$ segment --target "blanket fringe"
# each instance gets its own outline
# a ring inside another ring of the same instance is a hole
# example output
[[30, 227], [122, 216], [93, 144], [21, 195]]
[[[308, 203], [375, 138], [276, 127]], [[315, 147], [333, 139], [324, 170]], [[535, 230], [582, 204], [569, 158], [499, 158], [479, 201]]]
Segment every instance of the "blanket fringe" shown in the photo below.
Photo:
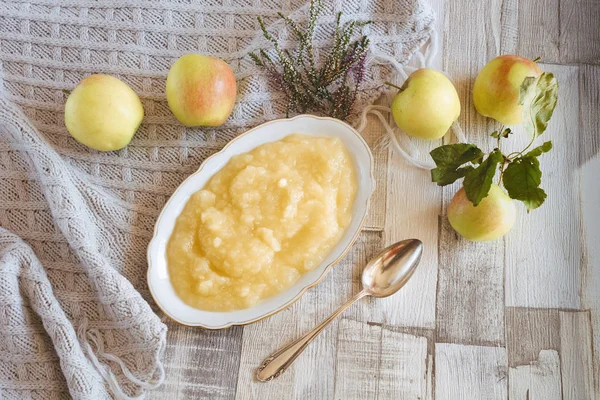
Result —
[[[148, 390], [152, 390], [157, 388], [164, 382], [165, 376], [164, 366], [161, 360], [166, 347], [166, 339], [162, 336], [158, 351], [154, 357], [154, 361], [158, 375], [157, 379], [152, 378], [148, 381], [144, 381], [139, 379], [131, 372], [120, 358], [104, 351], [104, 342], [98, 329], [88, 328], [88, 321], [84, 317], [81, 321], [77, 329], [77, 336], [89, 359], [107, 384], [110, 390], [116, 399], [123, 400], [139, 400], [145, 397], [142, 395], [135, 397], [128, 396], [122, 389], [118, 381], [111, 368], [107, 365], [102, 363], [101, 359], [114, 362], [119, 365], [125, 377], [131, 382], [143, 389]], [[95, 351], [92, 347], [93, 344]]]

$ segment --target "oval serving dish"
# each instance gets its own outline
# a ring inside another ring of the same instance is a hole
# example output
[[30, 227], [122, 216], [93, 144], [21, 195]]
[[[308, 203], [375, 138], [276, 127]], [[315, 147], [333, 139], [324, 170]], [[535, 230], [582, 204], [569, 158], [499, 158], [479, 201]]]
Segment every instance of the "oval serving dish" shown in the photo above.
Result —
[[[153, 237], [148, 248], [148, 267], [147, 280], [150, 291], [156, 303], [165, 314], [178, 323], [189, 326], [197, 326], [209, 329], [221, 329], [236, 325], [246, 325], [270, 316], [289, 306], [297, 300], [310, 288], [322, 281], [332, 266], [341, 260], [349, 250], [358, 236], [366, 218], [371, 195], [375, 188], [373, 157], [368, 145], [357, 131], [340, 120], [309, 115], [301, 115], [290, 119], [275, 120], [256, 127], [240, 135], [227, 144], [222, 150], [205, 160], [196, 172], [191, 175], [179, 186], [165, 205], [156, 222]], [[166, 246], [174, 228], [175, 222], [191, 195], [204, 187], [209, 179], [218, 171], [225, 166], [232, 156], [247, 152], [262, 144], [279, 140], [294, 133], [316, 136], [340, 138], [352, 159], [356, 173], [358, 187], [352, 210], [352, 220], [339, 242], [316, 268], [301, 275], [297, 282], [288, 289], [249, 308], [230, 312], [219, 312], [199, 310], [184, 303], [176, 294], [169, 278], [166, 256]]]

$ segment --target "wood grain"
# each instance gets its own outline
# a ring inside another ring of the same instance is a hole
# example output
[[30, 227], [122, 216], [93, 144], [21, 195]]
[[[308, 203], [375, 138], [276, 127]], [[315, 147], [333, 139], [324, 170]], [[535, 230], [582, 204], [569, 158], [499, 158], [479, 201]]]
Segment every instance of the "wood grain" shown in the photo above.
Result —
[[[472, 243], [463, 239], [448, 225], [445, 208], [439, 222], [439, 260], [437, 314], [436, 326], [439, 341], [468, 344], [495, 345], [504, 343], [503, 271], [504, 265], [504, 246], [502, 240], [483, 244]], [[465, 129], [468, 139], [488, 151], [494, 148], [488, 136], [495, 126], [493, 122], [477, 113], [472, 104], [472, 83], [479, 70], [492, 58], [498, 54], [500, 46], [501, 1], [480, 2], [455, 1], [446, 3], [444, 51], [444, 64], [446, 72], [453, 77], [461, 101], [462, 109], [459, 121]], [[457, 183], [443, 188], [444, 205], [448, 204], [461, 185]], [[473, 22], [457, 24], [452, 22], [461, 20]]]
[[460, 237], [450, 225], [446, 217], [442, 216], [440, 220], [440, 265], [438, 281], [437, 324], [437, 340], [442, 342], [483, 345], [503, 345], [505, 337], [504, 333], [503, 280], [503, 253], [502, 246], [496, 244], [468, 242]]
[[393, 331], [386, 329], [380, 325], [366, 324], [351, 320], [343, 319], [340, 324], [337, 344], [338, 348], [337, 362], [335, 367], [336, 379], [335, 399], [345, 400], [356, 399], [426, 399], [428, 395], [428, 383], [431, 376], [429, 368], [427, 351], [428, 345], [426, 338]]
[[242, 340], [242, 329], [237, 327], [222, 331], [209, 331], [191, 327], [185, 327], [169, 320], [168, 324], [167, 348], [164, 362], [166, 378], [165, 382], [160, 391], [153, 391], [148, 393], [148, 399], [171, 399], [192, 398], [196, 399], [209, 398], [217, 400], [222, 399], [230, 399], [234, 397], [237, 378], [235, 374], [223, 373], [223, 371], [237, 371], [239, 366]]
[[560, 348], [560, 330], [559, 311], [555, 309], [538, 309], [516, 308], [508, 307], [506, 310], [506, 327], [508, 359], [510, 367], [515, 367], [521, 365], [525, 365], [538, 360], [539, 353], [543, 350], [553, 350], [558, 351]]
[[580, 67], [580, 157], [579, 161], [580, 181], [580, 191], [582, 215], [582, 226], [584, 238], [582, 242], [583, 250], [583, 267], [581, 276], [582, 288], [582, 307], [591, 311], [591, 316], [593, 335], [593, 345], [595, 388], [596, 394], [600, 399], [600, 255], [600, 223], [600, 185], [598, 185], [598, 176], [600, 169], [600, 118], [598, 111], [600, 107], [600, 66], [593, 66], [585, 65]]
[[336, 351], [338, 320], [334, 320], [330, 326], [309, 346], [298, 360], [282, 375], [275, 380], [268, 383], [262, 383], [254, 380], [253, 375], [256, 368], [264, 359], [283, 345], [310, 330], [351, 296], [353, 292], [358, 291], [358, 278], [366, 259], [371, 257], [381, 246], [382, 236], [380, 232], [371, 232], [367, 231], [362, 233], [350, 252], [345, 259], [333, 268], [323, 282], [311, 289], [297, 302], [288, 309], [258, 323], [245, 327], [244, 331], [236, 399], [254, 399], [279, 398], [283, 392], [286, 398], [313, 398], [317, 396], [332, 397], [334, 393], [334, 382], [333, 375]]
[[[442, 48], [433, 65], [450, 75], [460, 95], [462, 110], [459, 121], [471, 141], [488, 151], [495, 146], [487, 135], [499, 125], [474, 111], [471, 94], [472, 82], [483, 65], [501, 53], [515, 53], [531, 58], [543, 56], [543, 68], [556, 73], [560, 87], [559, 105], [543, 139], [555, 142], [552, 152], [542, 157], [543, 187], [549, 194], [545, 206], [526, 215], [520, 204], [517, 224], [505, 239], [483, 244], [469, 243], [456, 234], [448, 224], [445, 207], [460, 185], [440, 189], [430, 182], [429, 173], [404, 165], [392, 150], [376, 146], [384, 131], [372, 116], [363, 135], [374, 150], [377, 186], [366, 227], [350, 254], [327, 278], [289, 309], [263, 322], [241, 329], [210, 333], [178, 327], [170, 328], [167, 356], [167, 381], [160, 395], [152, 394], [149, 398], [250, 399], [445, 399], [585, 400], [600, 397], [600, 382], [592, 380], [600, 375], [600, 224], [600, 186], [597, 181], [600, 168], [600, 65], [549, 65], [553, 63], [600, 63], [600, 3], [590, 0], [494, 0], [483, 2], [468, 0], [428, 0], [438, 13], [436, 27]], [[418, 237], [425, 242], [426, 252], [417, 273], [399, 295], [386, 299], [366, 299], [351, 308], [319, 337], [284, 375], [267, 384], [253, 381], [253, 371], [263, 358], [288, 341], [304, 333], [360, 289], [360, 272], [365, 262], [385, 244], [409, 237]], [[527, 135], [517, 129], [506, 149], [523, 145]], [[415, 143], [423, 154], [440, 143]]]
[[555, 309], [532, 309], [507, 307], [506, 314], [507, 347], [509, 370], [509, 399], [532, 399], [546, 400], [561, 399], [561, 382], [559, 350], [560, 346], [560, 330], [559, 311]]
[[[517, 203], [517, 220], [512, 230], [506, 237], [506, 270], [506, 306], [580, 309], [580, 272], [582, 255], [581, 248], [579, 189], [579, 176], [577, 169], [579, 146], [579, 109], [578, 68], [570, 66], [542, 65], [542, 69], [554, 73], [559, 83], [560, 99], [547, 131], [537, 140], [536, 145], [548, 140], [553, 140], [553, 150], [539, 158], [543, 174], [541, 187], [547, 192], [547, 199], [541, 207], [527, 214], [522, 204]], [[524, 148], [531, 139], [522, 129], [516, 129], [510, 140], [511, 150]]]
[[562, 400], [560, 365], [560, 358], [558, 352], [554, 350], [541, 350], [537, 360], [527, 365], [521, 365], [513, 368], [509, 368], [509, 400], [519, 400], [523, 399], [534, 400]]
[[519, 1], [518, 14], [518, 27], [519, 45], [516, 53], [527, 58], [534, 59], [541, 56], [544, 62], [561, 62], [559, 30], [560, 24], [560, 0], [540, 0], [535, 2], [527, 1]]
[[563, 392], [564, 400], [592, 400], [596, 397], [594, 393], [591, 334], [591, 324], [589, 312], [585, 311], [579, 312], [559, 312], [561, 330], [560, 328], [561, 346], [561, 368]]
[[600, 63], [600, 29], [598, 29], [600, 18], [600, 2], [592, 0], [574, 0], [570, 1], [560, 1], [560, 28], [559, 26], [560, 60], [561, 63], [589, 63], [596, 64]]
[[435, 348], [435, 400], [477, 399], [496, 400], [503, 400], [507, 398], [507, 358], [505, 349], [498, 347], [490, 347], [472, 346], [438, 343]]
[[600, 18], [600, 3], [592, 0], [574, 0], [570, 1], [550, 0], [540, 0], [538, 1], [520, 1], [518, 14], [519, 42], [517, 53], [522, 56], [530, 58], [542, 57], [543, 62], [564, 64], [575, 63], [600, 63], [600, 30], [598, 30], [598, 22]]
[[[382, 248], [382, 232], [363, 232], [348, 257], [333, 270], [328, 280], [307, 293], [298, 303], [299, 317], [296, 332], [298, 336], [311, 329], [327, 317], [355, 293], [361, 290], [360, 281], [360, 274], [364, 266], [371, 257]], [[338, 352], [337, 343], [338, 337], [337, 330], [339, 321], [335, 321], [333, 325], [327, 328], [309, 347], [296, 362], [297, 379], [296, 383], [297, 399], [303, 399], [323, 397], [332, 398], [334, 394], [335, 381], [333, 372], [335, 368], [335, 359]], [[356, 316], [361, 314], [364, 305], [362, 302], [352, 307], [345, 315], [349, 315], [354, 311]]]
[[365, 229], [382, 231], [384, 228], [386, 213], [387, 177], [387, 170], [388, 152], [386, 148], [381, 145], [385, 132], [376, 116], [368, 115], [368, 124], [362, 134], [365, 140], [370, 147], [374, 158], [374, 174], [376, 182], [376, 187], [370, 201], [370, 208], [365, 225]]

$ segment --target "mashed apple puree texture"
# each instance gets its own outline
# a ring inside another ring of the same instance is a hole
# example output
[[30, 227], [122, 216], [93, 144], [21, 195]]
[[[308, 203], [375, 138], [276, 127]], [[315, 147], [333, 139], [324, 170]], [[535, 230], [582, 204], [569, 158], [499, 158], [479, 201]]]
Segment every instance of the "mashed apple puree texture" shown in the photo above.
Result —
[[339, 241], [351, 220], [351, 208], [358, 188], [352, 161], [340, 140], [336, 138], [316, 137], [294, 134], [276, 142], [264, 144], [247, 153], [235, 156], [211, 178], [205, 187], [191, 196], [177, 220], [167, 247], [167, 259], [170, 278], [176, 292], [185, 303], [202, 310], [229, 311], [251, 307], [261, 300], [277, 294], [294, 284], [302, 274], [315, 268]]

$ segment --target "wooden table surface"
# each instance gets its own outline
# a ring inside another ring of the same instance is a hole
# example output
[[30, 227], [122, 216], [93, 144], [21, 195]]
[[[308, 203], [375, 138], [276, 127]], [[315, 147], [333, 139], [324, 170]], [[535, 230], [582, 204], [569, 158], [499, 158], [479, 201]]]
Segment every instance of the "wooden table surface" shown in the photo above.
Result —
[[[335, 267], [324, 281], [287, 310], [254, 325], [213, 332], [170, 324], [165, 359], [167, 378], [165, 385], [148, 397], [158, 399], [454, 399], [586, 400], [600, 398], [600, 121], [600, 2], [593, 0], [429, 0], [436, 11], [440, 50], [435, 66], [447, 72], [455, 81], [463, 107], [459, 121], [471, 141], [491, 150], [488, 135], [497, 124], [479, 115], [472, 106], [471, 86], [475, 76], [488, 60], [502, 53], [515, 53], [529, 58], [542, 57], [542, 68], [557, 75], [560, 88], [559, 102], [544, 139], [554, 141], [554, 150], [542, 157], [543, 183], [549, 197], [543, 206], [527, 215], [519, 203], [517, 224], [505, 238], [489, 243], [471, 243], [459, 237], [447, 223], [446, 207], [458, 186], [440, 188], [430, 182], [429, 172], [409, 167], [389, 148], [375, 148], [378, 187], [366, 227], [346, 259]], [[282, 345], [309, 330], [360, 289], [359, 274], [366, 261], [385, 245], [408, 237], [419, 237], [425, 244], [425, 254], [415, 276], [399, 294], [384, 300], [362, 300], [324, 331], [285, 374], [270, 383], [259, 383], [252, 378], [258, 363]], [[373, 145], [385, 132], [373, 118], [364, 134]], [[525, 135], [513, 135], [512, 143], [526, 140]], [[438, 144], [420, 147], [424, 152]]]

